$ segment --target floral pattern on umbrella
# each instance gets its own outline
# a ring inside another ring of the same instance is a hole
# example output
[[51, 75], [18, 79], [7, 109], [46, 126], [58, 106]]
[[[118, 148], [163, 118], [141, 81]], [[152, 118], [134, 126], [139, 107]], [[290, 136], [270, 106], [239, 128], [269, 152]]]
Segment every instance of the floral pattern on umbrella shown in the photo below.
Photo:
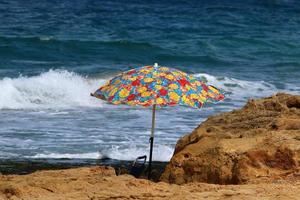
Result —
[[189, 75], [179, 70], [171, 68], [159, 66], [146, 66], [130, 70], [122, 73], [110, 80], [103, 86], [98, 89], [92, 96], [105, 100], [113, 104], [122, 104], [148, 106], [156, 105], [162, 107], [166, 106], [183, 105], [197, 108], [201, 108], [205, 102], [216, 102], [224, 99], [224, 95], [218, 89], [213, 86], [207, 85], [193, 76], [194, 75]]

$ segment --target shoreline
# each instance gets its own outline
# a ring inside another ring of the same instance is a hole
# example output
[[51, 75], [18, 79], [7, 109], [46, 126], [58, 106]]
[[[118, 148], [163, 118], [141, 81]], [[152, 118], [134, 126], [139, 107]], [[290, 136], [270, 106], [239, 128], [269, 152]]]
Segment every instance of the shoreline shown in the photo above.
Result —
[[151, 180], [146, 179], [146, 173], [137, 178], [127, 174], [133, 161], [124, 161], [108, 159], [97, 160], [89, 159], [13, 159], [0, 160], [0, 168], [6, 175], [0, 175], [0, 200], [17, 199], [27, 200], [40, 199], [46, 199], [50, 200], [59, 199], [169, 199], [280, 199], [299, 199], [300, 185], [299, 149], [300, 145], [299, 131], [300, 127], [300, 97], [282, 93], [278, 93], [270, 97], [256, 100], [251, 100], [241, 109], [213, 116], [201, 124], [190, 134], [183, 137], [177, 142], [173, 157], [170, 162], [154, 162]]
[[[104, 166], [111, 167], [115, 169], [117, 175], [129, 174], [130, 169], [133, 162], [129, 160], [127, 161], [122, 160], [106, 159], [0, 159], [0, 174], [5, 175], [25, 175], [33, 173], [37, 171], [56, 170], [72, 169], [76, 168], [85, 167], [89, 167]], [[152, 181], [158, 181], [159, 177], [163, 172], [168, 162], [152, 161], [152, 175], [153, 173]], [[146, 178], [145, 171], [141, 176], [141, 178]], [[149, 165], [147, 161], [146, 166]]]

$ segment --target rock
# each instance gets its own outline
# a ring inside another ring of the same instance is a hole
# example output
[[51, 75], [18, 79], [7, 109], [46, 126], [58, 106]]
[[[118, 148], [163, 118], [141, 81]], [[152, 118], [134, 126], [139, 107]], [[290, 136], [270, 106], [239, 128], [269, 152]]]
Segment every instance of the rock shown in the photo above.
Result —
[[180, 184], [191, 182], [202, 182], [222, 184], [238, 184], [264, 182], [273, 181], [283, 179], [294, 174], [299, 173], [300, 153], [300, 97], [282, 93], [279, 93], [271, 97], [255, 100], [251, 100], [241, 109], [211, 117], [204, 122], [190, 134], [181, 138], [177, 143], [174, 154], [170, 162], [166, 168], [160, 179], [166, 182]]

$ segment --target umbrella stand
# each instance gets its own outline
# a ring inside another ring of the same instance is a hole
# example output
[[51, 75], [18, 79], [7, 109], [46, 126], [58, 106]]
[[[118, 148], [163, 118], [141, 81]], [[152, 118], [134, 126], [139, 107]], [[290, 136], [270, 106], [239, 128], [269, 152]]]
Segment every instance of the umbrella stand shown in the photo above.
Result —
[[148, 175], [148, 179], [150, 179], [151, 175], [152, 159], [153, 144], [154, 140], [154, 136], [155, 120], [155, 112], [156, 106], [154, 103], [152, 111], [152, 125], [150, 138], [149, 140], [150, 144], [150, 148], [149, 163]]

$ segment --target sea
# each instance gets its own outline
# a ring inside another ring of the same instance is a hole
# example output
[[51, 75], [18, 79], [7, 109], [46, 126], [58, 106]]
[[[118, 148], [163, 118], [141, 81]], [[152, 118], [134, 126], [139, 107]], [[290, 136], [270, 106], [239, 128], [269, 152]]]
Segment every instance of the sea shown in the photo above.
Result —
[[141, 155], [148, 155], [152, 112], [150, 108], [111, 105], [104, 101], [91, 97], [90, 93], [94, 91], [115, 75], [130, 69], [156, 63], [160, 65], [179, 69], [223, 90], [227, 96], [223, 102], [216, 104], [206, 104], [202, 110], [180, 106], [157, 109], [153, 160], [167, 162], [172, 157], [177, 140], [181, 137], [192, 132], [198, 125], [210, 116], [240, 108], [250, 99], [265, 97], [280, 92], [300, 95], [300, 2], [295, 0], [185, 0], [146, 0], [142, 1], [134, 0], [26, 0], [0, 0], [0, 160], [45, 160], [73, 162], [101, 160], [130, 161]]

